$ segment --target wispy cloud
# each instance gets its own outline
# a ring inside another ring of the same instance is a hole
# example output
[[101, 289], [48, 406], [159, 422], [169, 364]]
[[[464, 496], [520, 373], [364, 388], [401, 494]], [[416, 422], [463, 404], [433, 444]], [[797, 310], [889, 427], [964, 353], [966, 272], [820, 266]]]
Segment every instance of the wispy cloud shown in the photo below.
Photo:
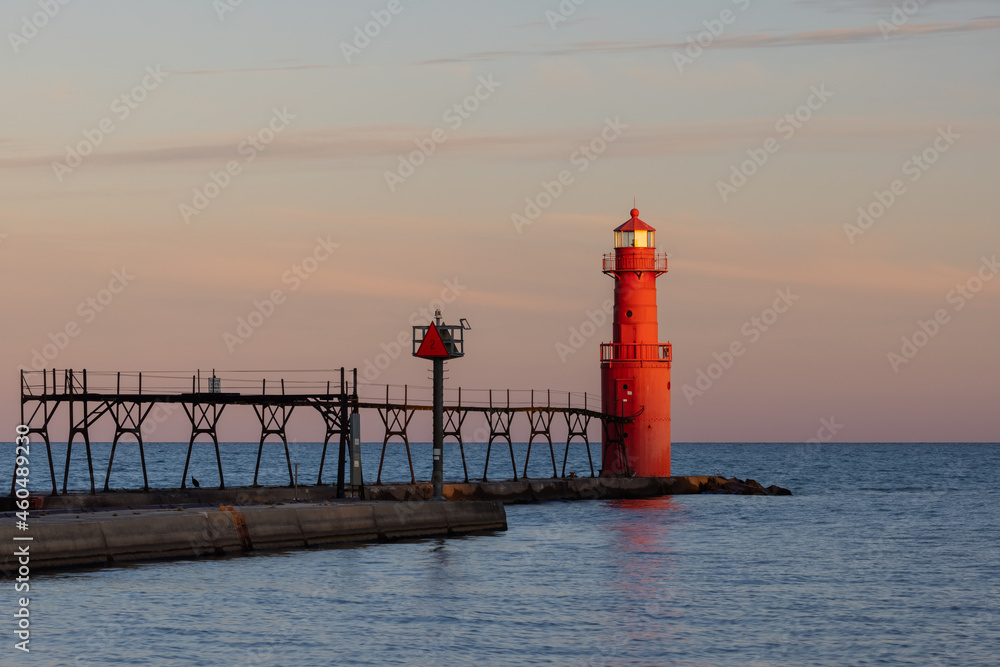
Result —
[[[564, 23], [559, 23], [558, 25], [560, 29], [588, 22], [599, 21], [600, 19], [596, 17], [579, 17], [581, 18], [566, 19]], [[543, 27], [550, 31], [552, 30], [552, 24], [547, 20], [543, 20], [519, 24], [514, 26], [516, 28], [539, 27]]]
[[222, 69], [190, 70], [176, 70], [168, 72], [172, 75], [206, 75], [231, 73], [264, 72], [291, 71], [302, 70], [327, 69], [333, 69], [333, 65], [299, 65], [295, 66], [260, 67], [248, 68]]
[[[842, 44], [885, 41], [876, 24], [868, 26], [797, 32], [781, 35], [762, 33], [744, 35], [720, 36], [712, 44], [712, 49], [739, 49]], [[532, 50], [509, 50], [477, 52], [459, 56], [427, 60], [420, 64], [433, 64], [478, 61], [490, 61], [508, 57], [531, 56], [541, 57], [556, 56], [571, 56], [602, 53], [635, 53], [682, 49], [690, 45], [686, 42], [659, 41], [652, 42], [590, 41], [570, 44], [563, 47]], [[1000, 29], [1000, 17], [985, 17], [964, 22], [907, 23], [893, 33], [893, 38], [940, 35]]]
[[[341, 161], [356, 167], [360, 160], [393, 158], [413, 149], [413, 138], [427, 136], [433, 127], [412, 125], [384, 125], [380, 126], [357, 126], [290, 131], [268, 147], [264, 160], [320, 160]], [[709, 154], [738, 149], [772, 135], [774, 131], [774, 118], [752, 118], [721, 121], [633, 126], [615, 151], [617, 157], [659, 157], [675, 155]], [[594, 129], [586, 127], [562, 127], [500, 132], [454, 132], [439, 150], [441, 154], [461, 158], [508, 161], [563, 160]], [[934, 130], [935, 122], [896, 123], [888, 127], [884, 118], [877, 116], [840, 116], [831, 118], [796, 140], [796, 150], [830, 152], [856, 149], [859, 141], [867, 150], [882, 148], [908, 148]], [[104, 151], [88, 157], [88, 165], [118, 166], [209, 161], [216, 163], [234, 158], [236, 147], [242, 139], [238, 132], [231, 135], [171, 137], [159, 140], [170, 144]], [[47, 168], [61, 156], [37, 154], [0, 157], [0, 169]], [[964, 122], [963, 130], [989, 141], [989, 137], [1000, 137], [1000, 121]]]
[[[844, 12], [861, 11], [883, 16], [893, 11], [893, 7], [901, 4], [899, 0], [798, 0], [798, 4], [815, 7], [832, 12]], [[979, 4], [986, 5], [994, 0], [934, 0], [933, 4], [940, 6], [954, 6], [966, 4], [972, 5]]]

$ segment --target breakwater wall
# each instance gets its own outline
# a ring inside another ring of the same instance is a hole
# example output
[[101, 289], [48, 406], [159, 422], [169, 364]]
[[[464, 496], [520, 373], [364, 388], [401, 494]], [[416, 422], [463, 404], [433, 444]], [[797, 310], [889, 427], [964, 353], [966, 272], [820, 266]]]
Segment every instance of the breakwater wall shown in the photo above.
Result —
[[61, 511], [30, 517], [28, 531], [17, 531], [13, 517], [6, 518], [0, 526], [0, 541], [27, 550], [27, 557], [17, 557], [11, 548], [0, 556], [0, 572], [14, 578], [26, 560], [31, 571], [86, 566], [104, 566], [136, 561], [221, 556], [255, 551], [325, 546], [337, 544], [448, 536], [507, 529], [505, 507], [497, 501], [460, 503], [438, 502], [407, 503], [372, 501], [339, 501], [324, 503], [302, 503], [240, 507], [179, 507], [172, 509], [109, 509], [87, 512]]
[[[790, 495], [787, 490], [776, 486], [764, 487], [755, 481], [717, 476], [679, 476], [662, 478], [608, 478], [592, 477], [537, 479], [513, 481], [444, 483], [444, 494], [447, 500], [498, 500], [506, 504], [513, 504], [563, 500], [584, 500], [626, 498], [638, 498], [705, 493], [728, 493], [740, 495]], [[257, 505], [296, 502], [312, 502], [333, 500], [337, 494], [334, 486], [320, 486], [280, 487], [244, 487], [221, 490], [213, 488], [187, 489], [158, 489], [147, 491], [115, 491], [92, 494], [81, 492], [56, 495], [31, 496], [32, 510], [74, 510], [89, 511], [110, 508], [174, 507], [192, 504], [215, 505]], [[431, 483], [366, 485], [364, 495], [367, 500], [415, 501], [431, 499], [432, 491]], [[11, 512], [15, 510], [14, 497], [0, 497], [0, 512]]]
[[[329, 486], [216, 489], [173, 489], [31, 496], [27, 531], [18, 528], [13, 497], [0, 498], [0, 541], [28, 548], [31, 570], [110, 565], [134, 561], [221, 556], [262, 550], [298, 548], [413, 538], [442, 537], [507, 529], [505, 505], [534, 502], [639, 498], [706, 493], [746, 495], [790, 495], [778, 486], [764, 487], [754, 481], [716, 476], [684, 476], [663, 478], [563, 478], [444, 484], [445, 501], [431, 501], [431, 483], [377, 485], [364, 487], [364, 499], [335, 499], [335, 489]], [[0, 555], [0, 576], [16, 577], [20, 567], [18, 556], [11, 551]]]

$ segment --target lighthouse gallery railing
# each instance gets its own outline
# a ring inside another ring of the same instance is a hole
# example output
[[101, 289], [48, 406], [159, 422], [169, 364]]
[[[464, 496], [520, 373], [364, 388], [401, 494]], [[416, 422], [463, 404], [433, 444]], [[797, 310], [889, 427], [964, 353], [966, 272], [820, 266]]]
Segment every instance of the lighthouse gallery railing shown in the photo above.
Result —
[[663, 361], [668, 362], [672, 361], [672, 347], [670, 343], [664, 344], [626, 344], [605, 343], [601, 344], [601, 362], [620, 361]]
[[667, 271], [667, 254], [660, 253], [640, 255], [632, 254], [622, 256], [610, 255], [603, 255], [603, 272], [626, 271], [650, 271], [662, 273]]

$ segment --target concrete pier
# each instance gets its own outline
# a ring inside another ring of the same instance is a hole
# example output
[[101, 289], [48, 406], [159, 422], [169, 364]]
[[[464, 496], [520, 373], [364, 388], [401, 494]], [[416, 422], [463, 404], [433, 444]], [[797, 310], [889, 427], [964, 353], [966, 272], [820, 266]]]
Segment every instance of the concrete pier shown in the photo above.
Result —
[[[347, 543], [459, 535], [507, 528], [506, 514], [500, 502], [419, 502], [341, 501], [325, 503], [299, 503], [263, 506], [179, 507], [172, 509], [124, 509], [81, 512], [31, 513], [28, 531], [16, 531], [14, 517], [6, 516], [0, 526], [0, 542], [20, 548], [28, 546], [30, 571], [83, 566], [100, 566], [135, 561], [216, 556], [262, 550], [310, 547]], [[0, 554], [0, 571], [7, 576], [16, 576], [19, 564], [13, 547]], [[31, 537], [30, 541], [13, 541], [14, 537]]]
[[[430, 483], [365, 486], [365, 499], [334, 499], [336, 489], [330, 486], [124, 491], [93, 494], [81, 493], [30, 497], [29, 531], [17, 530], [13, 498], [0, 498], [0, 541], [20, 547], [29, 544], [31, 570], [104, 565], [133, 561], [214, 556], [252, 551], [456, 535], [507, 529], [504, 505], [550, 501], [644, 498], [704, 493], [725, 493], [743, 495], [790, 495], [789, 491], [776, 486], [766, 488], [752, 480], [727, 479], [716, 475], [656, 478], [562, 478], [444, 484], [445, 502], [429, 501], [434, 490]], [[12, 549], [0, 555], [0, 576], [16, 572], [18, 564]], [[31, 541], [15, 541], [15, 537], [31, 537]]]

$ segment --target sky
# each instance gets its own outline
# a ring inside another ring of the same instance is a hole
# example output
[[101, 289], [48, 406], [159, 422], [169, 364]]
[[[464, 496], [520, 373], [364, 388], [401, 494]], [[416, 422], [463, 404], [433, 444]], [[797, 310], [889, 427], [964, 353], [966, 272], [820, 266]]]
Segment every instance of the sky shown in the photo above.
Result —
[[[19, 420], [19, 368], [155, 371], [358, 368], [368, 392], [383, 384], [428, 386], [428, 365], [393, 343], [441, 302], [447, 322], [467, 318], [466, 357], [449, 363], [448, 387], [600, 392], [599, 345], [612, 335], [602, 310], [614, 287], [600, 265], [634, 200], [670, 263], [657, 285], [661, 341], [673, 344], [673, 441], [996, 441], [1000, 326], [1000, 233], [995, 181], [1000, 128], [1000, 18], [996, 3], [980, 1], [749, 0], [673, 3], [640, 0], [273, 2], [262, 0], [81, 1], [7, 0], [1, 4], [0, 273], [4, 322], [0, 364], [0, 421], [12, 437]], [[231, 412], [223, 439], [257, 439], [254, 414]], [[178, 412], [147, 439], [187, 440], [189, 426]], [[318, 418], [301, 418], [292, 437], [319, 440]], [[364, 439], [381, 438], [369, 415]], [[95, 436], [111, 438], [106, 417]]]

